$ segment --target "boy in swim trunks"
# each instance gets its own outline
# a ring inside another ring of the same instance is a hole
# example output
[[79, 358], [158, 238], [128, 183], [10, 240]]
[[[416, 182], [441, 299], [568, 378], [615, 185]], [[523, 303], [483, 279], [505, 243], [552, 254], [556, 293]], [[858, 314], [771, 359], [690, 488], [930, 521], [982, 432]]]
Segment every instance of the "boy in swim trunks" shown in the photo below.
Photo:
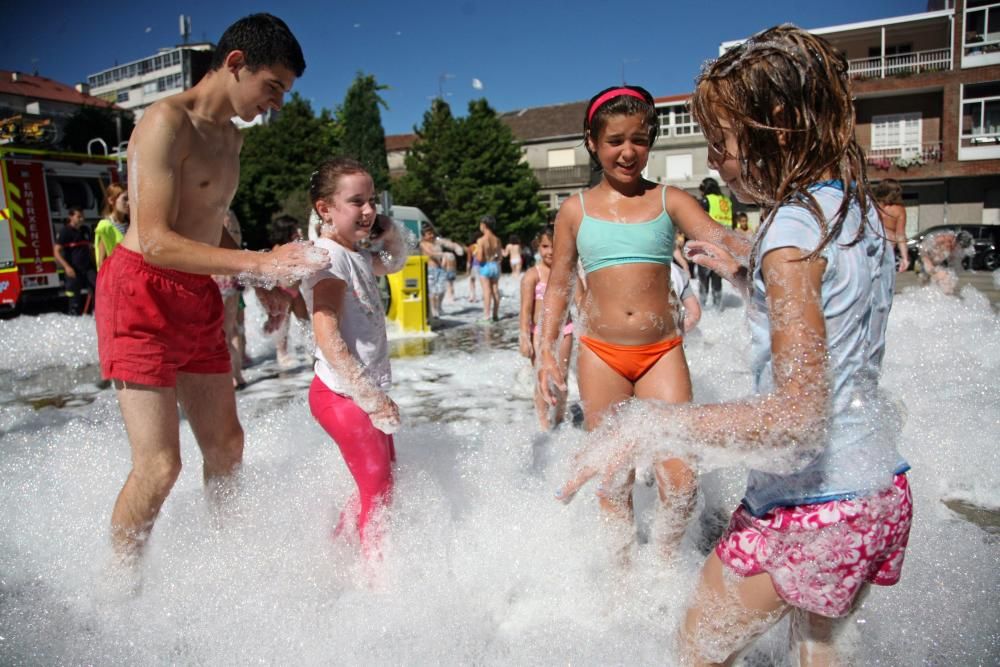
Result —
[[496, 234], [496, 219], [491, 214], [481, 217], [480, 224], [481, 237], [476, 242], [476, 252], [479, 263], [478, 269], [482, 287], [484, 308], [484, 319], [495, 322], [499, 320], [499, 306], [500, 296], [498, 284], [500, 273], [500, 261], [502, 254], [502, 245]]
[[115, 503], [111, 519], [114, 550], [123, 564], [136, 564], [155, 518], [181, 471], [178, 404], [182, 407], [203, 455], [203, 475], [214, 497], [222, 498], [229, 485], [223, 482], [238, 469], [242, 459], [243, 432], [237, 417], [229, 354], [223, 332], [223, 303], [212, 275], [250, 274], [272, 282], [322, 269], [329, 263], [325, 253], [304, 244], [289, 244], [266, 254], [240, 250], [224, 230], [225, 215], [239, 182], [240, 132], [230, 120], [235, 115], [248, 122], [261, 113], [282, 107], [283, 97], [306, 66], [298, 43], [284, 22], [268, 14], [254, 14], [232, 24], [221, 37], [210, 70], [195, 87], [151, 105], [133, 132], [128, 149], [131, 224], [119, 247], [101, 266], [96, 308], [99, 354], [103, 376], [113, 380], [131, 446], [132, 469]]

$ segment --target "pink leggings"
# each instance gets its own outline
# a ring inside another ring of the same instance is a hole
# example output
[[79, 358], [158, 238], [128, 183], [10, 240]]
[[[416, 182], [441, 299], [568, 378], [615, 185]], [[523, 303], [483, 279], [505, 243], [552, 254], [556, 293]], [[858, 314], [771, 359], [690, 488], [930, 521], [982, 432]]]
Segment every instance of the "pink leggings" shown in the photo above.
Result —
[[[392, 486], [392, 464], [395, 459], [393, 438], [374, 427], [368, 415], [348, 397], [332, 391], [316, 376], [310, 386], [309, 401], [312, 414], [337, 444], [359, 490], [360, 504], [357, 520], [357, 526], [362, 545], [367, 544], [366, 527], [374, 511], [390, 501]], [[336, 534], [342, 529], [347, 511], [346, 507], [341, 515]], [[367, 536], [376, 540], [378, 536]]]

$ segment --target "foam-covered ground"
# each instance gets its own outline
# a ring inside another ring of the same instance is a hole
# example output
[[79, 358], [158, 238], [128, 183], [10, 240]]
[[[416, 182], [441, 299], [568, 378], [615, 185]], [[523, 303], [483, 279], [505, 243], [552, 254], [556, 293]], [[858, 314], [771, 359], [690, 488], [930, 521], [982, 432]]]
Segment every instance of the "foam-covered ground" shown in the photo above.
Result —
[[[182, 431], [184, 470], [156, 525], [142, 572], [142, 594], [124, 599], [107, 589], [108, 525], [112, 505], [129, 469], [128, 446], [113, 392], [95, 386], [97, 357], [92, 319], [49, 315], [0, 321], [0, 656], [3, 664], [671, 664], [673, 634], [708, 541], [703, 529], [739, 499], [743, 472], [736, 468], [704, 477], [701, 519], [691, 528], [680, 564], [667, 569], [645, 544], [627, 573], [611, 567], [596, 503], [588, 492], [566, 507], [553, 499], [581, 433], [571, 427], [550, 438], [538, 437], [531, 400], [531, 377], [516, 349], [517, 285], [506, 275], [501, 323], [480, 325], [481, 309], [463, 300], [445, 306], [445, 328], [432, 338], [395, 341], [400, 356], [393, 361], [395, 396], [406, 417], [396, 440], [400, 465], [383, 562], [375, 569], [358, 560], [354, 544], [331, 541], [330, 530], [354, 485], [336, 449], [310, 416], [305, 394], [310, 378], [307, 331], [292, 331], [302, 355], [298, 367], [282, 371], [273, 360], [273, 345], [259, 336], [261, 309], [249, 298], [250, 385], [237, 399], [247, 438], [241, 495], [220, 527], [203, 498], [199, 455], [189, 431]], [[997, 612], [1000, 548], [995, 525], [1000, 502], [997, 440], [1000, 433], [1000, 322], [984, 296], [968, 288], [958, 300], [922, 288], [897, 295], [890, 323], [882, 386], [907, 405], [902, 452], [911, 464], [916, 515], [901, 584], [871, 592], [856, 620], [861, 664], [997, 664], [1000, 660], [1000, 623]], [[747, 332], [738, 298], [728, 292], [725, 312], [707, 312], [686, 346], [697, 402], [739, 397], [749, 391]], [[782, 623], [746, 658], [746, 664], [786, 664]], [[640, 523], [649, 522], [649, 491], [641, 488]]]

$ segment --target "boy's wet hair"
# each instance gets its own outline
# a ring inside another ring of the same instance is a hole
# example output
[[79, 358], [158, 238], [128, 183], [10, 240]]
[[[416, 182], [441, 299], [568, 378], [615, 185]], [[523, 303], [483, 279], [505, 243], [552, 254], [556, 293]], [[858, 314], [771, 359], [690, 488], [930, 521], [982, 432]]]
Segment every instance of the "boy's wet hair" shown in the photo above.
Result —
[[[599, 92], [590, 99], [584, 119], [584, 130], [585, 144], [594, 166], [601, 167], [595, 152], [591, 151], [585, 140], [590, 137], [597, 142], [607, 123], [609, 117], [617, 115], [631, 116], [636, 115], [642, 116], [644, 124], [648, 129], [650, 147], [655, 142], [659, 131], [659, 123], [653, 96], [645, 89], [639, 86], [624, 85], [609, 87]], [[595, 103], [604, 95], [617, 89], [627, 90], [638, 93], [639, 97], [628, 94], [614, 96], [602, 102], [594, 109]]]
[[211, 66], [212, 71], [222, 67], [228, 54], [236, 49], [242, 52], [248, 69], [255, 71], [262, 67], [280, 65], [285, 67], [294, 73], [296, 77], [301, 77], [304, 72], [306, 65], [300, 45], [286, 24], [280, 19], [268, 13], [256, 13], [240, 19], [226, 29], [214, 51]]
[[301, 234], [301, 226], [299, 220], [290, 215], [284, 214], [278, 216], [273, 219], [268, 228], [268, 233], [270, 242], [275, 245], [281, 245], [290, 242], [299, 234]]
[[67, 207], [67, 216], [71, 216], [75, 213], [79, 213], [79, 214], [83, 215], [83, 209], [79, 206], [74, 206]]
[[[758, 243], [764, 237], [776, 210], [784, 204], [807, 207], [822, 227], [823, 238], [808, 258], [816, 258], [839, 234], [853, 201], [865, 216], [871, 196], [867, 181], [864, 155], [855, 138], [855, 114], [846, 58], [825, 40], [787, 23], [762, 31], [704, 66], [689, 106], [711, 147], [726, 145], [719, 121], [725, 121], [737, 139], [742, 187], [749, 197], [764, 208]], [[831, 177], [844, 185], [847, 195], [830, 225], [808, 188]], [[863, 236], [867, 225], [861, 225], [853, 244]]]
[[309, 185], [309, 192], [310, 200], [314, 207], [317, 201], [330, 199], [336, 192], [340, 178], [345, 175], [361, 173], [368, 174], [367, 169], [359, 161], [346, 157], [339, 157], [326, 160], [311, 175]]
[[480, 223], [486, 226], [490, 231], [495, 233], [497, 224], [496, 218], [492, 215], [485, 215], [480, 218]]

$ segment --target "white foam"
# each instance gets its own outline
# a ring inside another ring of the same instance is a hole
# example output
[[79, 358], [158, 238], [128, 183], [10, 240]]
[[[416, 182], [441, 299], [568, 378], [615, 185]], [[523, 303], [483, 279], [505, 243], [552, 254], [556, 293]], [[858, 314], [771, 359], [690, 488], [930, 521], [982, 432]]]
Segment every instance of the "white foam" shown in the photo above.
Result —
[[[517, 285], [504, 276], [503, 324], [447, 330], [432, 341], [434, 355], [394, 359], [395, 397], [405, 422], [395, 441], [400, 460], [382, 567], [370, 568], [357, 560], [355, 544], [331, 542], [329, 534], [354, 485], [334, 445], [311, 417], [306, 403], [308, 333], [292, 327], [302, 366], [283, 377], [259, 381], [237, 396], [247, 439], [241, 495], [229, 521], [217, 529], [203, 497], [199, 454], [189, 430], [182, 430], [183, 472], [154, 529], [138, 597], [110, 601], [103, 590], [111, 506], [129, 469], [128, 445], [112, 390], [95, 393], [91, 404], [36, 410], [23, 402], [19, 388], [0, 390], [0, 646], [7, 664], [245, 664], [249, 663], [438, 664], [661, 664], [673, 661], [673, 635], [703, 556], [698, 547], [702, 528], [723, 520], [742, 494], [742, 470], [721, 470], [702, 477], [699, 515], [674, 566], [664, 569], [652, 543], [640, 548], [630, 572], [609, 568], [606, 552], [614, 537], [606, 532], [590, 488], [567, 508], [552, 497], [566, 476], [580, 433], [571, 427], [539, 439], [531, 396], [517, 384], [524, 362], [516, 350]], [[981, 294], [966, 290], [958, 300], [927, 289], [912, 289], [897, 297], [890, 323], [883, 386], [907, 406], [901, 453], [911, 462], [916, 517], [900, 585], [873, 590], [858, 615], [859, 664], [991, 664], [1000, 653], [1000, 623], [992, 609], [998, 593], [998, 541], [946, 508], [941, 499], [958, 498], [985, 507], [999, 508], [996, 396], [1000, 395], [1000, 341], [997, 317]], [[51, 315], [0, 322], [2, 377], [60, 385], [53, 377], [96, 363], [92, 320]], [[685, 343], [697, 402], [742, 397], [750, 388], [743, 310], [708, 311]], [[248, 295], [247, 327], [251, 354], [265, 360], [247, 371], [250, 379], [271, 374], [273, 350], [259, 335], [263, 313]], [[786, 626], [783, 622], [759, 643], [748, 661], [783, 666]], [[445, 304], [445, 317], [469, 322], [480, 316], [481, 304]], [[640, 521], [649, 523], [650, 489], [640, 489]], [[88, 386], [77, 378], [65, 390]], [[464, 298], [467, 279], [455, 283]]]

